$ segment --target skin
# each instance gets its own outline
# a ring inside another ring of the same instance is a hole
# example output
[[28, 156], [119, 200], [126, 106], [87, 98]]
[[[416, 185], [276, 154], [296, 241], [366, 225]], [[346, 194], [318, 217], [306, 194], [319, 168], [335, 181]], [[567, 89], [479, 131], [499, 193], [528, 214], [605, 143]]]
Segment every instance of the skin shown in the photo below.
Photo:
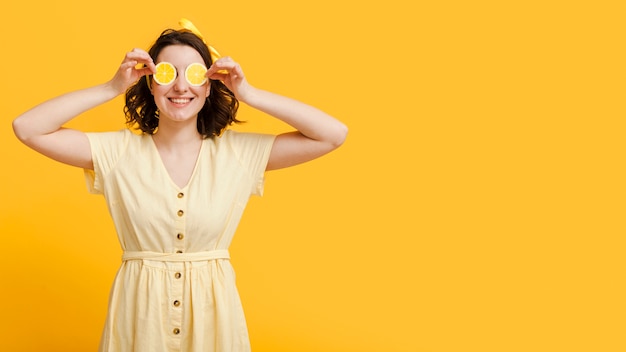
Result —
[[[37, 105], [16, 118], [13, 122], [13, 128], [18, 139], [31, 148], [42, 154], [65, 164], [93, 170], [90, 145], [84, 132], [62, 126], [85, 111], [111, 100], [120, 95], [141, 77], [155, 72], [155, 63], [144, 50], [134, 49], [127, 53], [112, 79], [100, 85], [68, 93]], [[273, 145], [266, 170], [271, 170], [288, 167], [315, 159], [339, 147], [347, 137], [347, 127], [338, 120], [316, 108], [293, 99], [254, 87], [247, 81], [241, 66], [230, 57], [222, 57], [207, 70], [207, 78], [221, 80], [233, 92], [239, 101], [282, 121], [293, 127], [294, 131], [278, 135]], [[173, 45], [163, 48], [156, 61], [167, 61], [175, 65], [180, 74], [172, 84], [163, 86], [153, 83], [150, 90], [160, 111], [159, 128], [153, 139], [163, 161], [173, 180], [179, 185], [184, 185], [190, 177], [199, 152], [202, 139], [196, 128], [197, 115], [210, 91], [208, 83], [200, 87], [189, 86], [184, 77], [184, 69], [192, 62], [202, 62], [201, 56], [191, 46]], [[136, 68], [140, 64], [145, 64], [145, 68]], [[191, 99], [187, 101], [175, 100], [180, 98]]]

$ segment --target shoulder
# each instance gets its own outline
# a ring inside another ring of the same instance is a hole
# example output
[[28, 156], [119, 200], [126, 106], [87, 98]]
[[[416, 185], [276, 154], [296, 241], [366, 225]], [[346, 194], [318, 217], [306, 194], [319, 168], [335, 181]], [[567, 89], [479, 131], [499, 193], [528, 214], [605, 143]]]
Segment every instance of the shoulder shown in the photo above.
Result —
[[86, 134], [90, 141], [126, 141], [130, 140], [134, 138], [137, 139], [141, 138], [141, 136], [134, 133], [127, 128], [115, 131], [95, 132], [87, 132]]
[[250, 170], [255, 180], [260, 172], [265, 170], [268, 159], [276, 136], [271, 134], [240, 132], [232, 130], [228, 130], [218, 137], [215, 137], [216, 149], [226, 162], [231, 163], [235, 159], [245, 169]]
[[98, 141], [106, 143], [112, 143], [119, 144], [117, 143], [128, 144], [129, 142], [138, 143], [145, 143], [150, 140], [151, 136], [143, 133], [136, 133], [127, 128], [114, 131], [94, 132], [90, 132], [86, 133], [90, 141]]
[[93, 151], [100, 151], [106, 153], [118, 153], [132, 145], [138, 145], [144, 143], [148, 136], [137, 134], [127, 129], [116, 130], [118, 131], [94, 132], [86, 133]]
[[224, 144], [237, 149], [251, 147], [258, 147], [267, 144], [271, 144], [275, 138], [275, 135], [260, 133], [241, 132], [229, 129], [225, 131], [219, 136], [214, 138], [217, 145]]

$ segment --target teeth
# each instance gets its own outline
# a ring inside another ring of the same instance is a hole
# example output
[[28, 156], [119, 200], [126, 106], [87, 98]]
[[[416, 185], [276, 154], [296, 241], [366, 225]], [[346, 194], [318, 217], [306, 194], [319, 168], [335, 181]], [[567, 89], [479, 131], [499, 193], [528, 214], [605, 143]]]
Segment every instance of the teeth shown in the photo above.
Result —
[[173, 99], [169, 99], [174, 103], [179, 104], [183, 104], [187, 103], [191, 101], [191, 99], [179, 99], [171, 98]]

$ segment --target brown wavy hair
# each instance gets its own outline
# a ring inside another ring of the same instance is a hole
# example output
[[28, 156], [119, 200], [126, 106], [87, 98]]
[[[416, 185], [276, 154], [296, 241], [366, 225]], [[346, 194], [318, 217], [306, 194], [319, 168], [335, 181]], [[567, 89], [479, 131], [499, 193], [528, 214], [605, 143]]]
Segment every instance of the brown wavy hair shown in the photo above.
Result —
[[[234, 123], [241, 123], [242, 121], [236, 119], [236, 114], [239, 106], [239, 102], [231, 91], [220, 80], [209, 80], [211, 91], [198, 115], [197, 124], [198, 131], [205, 139], [220, 135], [226, 127]], [[149, 88], [151, 76], [143, 76], [126, 91], [124, 111], [127, 126], [136, 128], [147, 134], [154, 134], [159, 125], [158, 109]], [[195, 49], [202, 57], [207, 68], [212, 65], [212, 60], [207, 46], [202, 39], [186, 29], [178, 30], [168, 29], [163, 31], [148, 52], [155, 62], [158, 55], [165, 47], [172, 45], [186, 45]]]

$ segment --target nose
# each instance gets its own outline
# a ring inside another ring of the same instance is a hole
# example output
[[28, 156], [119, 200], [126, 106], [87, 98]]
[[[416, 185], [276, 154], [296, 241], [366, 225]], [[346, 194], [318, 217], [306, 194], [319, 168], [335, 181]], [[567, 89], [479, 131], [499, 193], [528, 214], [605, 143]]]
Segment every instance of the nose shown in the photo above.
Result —
[[173, 89], [177, 92], [185, 92], [188, 90], [189, 86], [188, 82], [186, 80], [182, 75], [178, 75], [175, 80], [173, 84], [174, 84]]

